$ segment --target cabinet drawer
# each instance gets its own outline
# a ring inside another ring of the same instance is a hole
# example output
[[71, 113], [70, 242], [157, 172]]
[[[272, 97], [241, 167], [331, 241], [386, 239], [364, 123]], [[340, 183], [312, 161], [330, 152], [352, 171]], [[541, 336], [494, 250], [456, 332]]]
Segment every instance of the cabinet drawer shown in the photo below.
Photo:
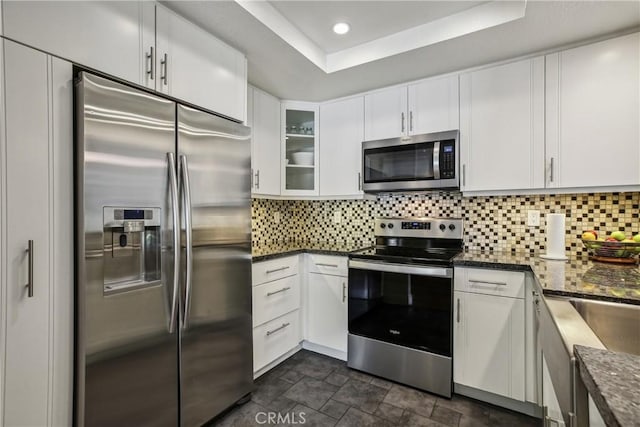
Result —
[[454, 275], [454, 287], [456, 291], [469, 292], [517, 298], [524, 298], [525, 290], [525, 272], [493, 270], [495, 269], [465, 268], [456, 267]]
[[348, 277], [348, 258], [345, 256], [338, 256], [315, 254], [308, 254], [308, 267], [310, 273], [317, 273]]
[[295, 347], [300, 343], [300, 323], [299, 310], [296, 310], [253, 329], [253, 342], [254, 372], [259, 370], [271, 362]]
[[290, 276], [298, 274], [298, 265], [299, 257], [297, 255], [254, 263], [252, 266], [252, 282], [254, 286]]
[[300, 296], [299, 275], [295, 275], [253, 287], [253, 327], [257, 326], [294, 310], [300, 308]]

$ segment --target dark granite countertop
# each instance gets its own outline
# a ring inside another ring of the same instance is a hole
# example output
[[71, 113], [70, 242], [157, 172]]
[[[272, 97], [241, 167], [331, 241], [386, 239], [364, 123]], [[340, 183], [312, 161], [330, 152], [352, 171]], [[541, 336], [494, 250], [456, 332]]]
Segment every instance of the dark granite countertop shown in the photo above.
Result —
[[592, 397], [601, 415], [607, 426], [638, 426], [640, 421], [640, 356], [576, 345], [574, 351], [579, 369], [580, 375], [589, 393]]
[[585, 257], [572, 257], [567, 261], [553, 261], [545, 260], [534, 254], [528, 253], [481, 252], [469, 251], [459, 255], [454, 260], [454, 265], [524, 271], [533, 271], [535, 276], [545, 295], [553, 295], [579, 297], [607, 300], [640, 305], [640, 270], [637, 265], [621, 265], [597, 262], [592, 261]]
[[332, 255], [345, 255], [368, 248], [370, 244], [359, 242], [298, 242], [290, 242], [274, 243], [252, 248], [252, 258], [253, 262], [257, 262], [302, 253], [314, 253]]

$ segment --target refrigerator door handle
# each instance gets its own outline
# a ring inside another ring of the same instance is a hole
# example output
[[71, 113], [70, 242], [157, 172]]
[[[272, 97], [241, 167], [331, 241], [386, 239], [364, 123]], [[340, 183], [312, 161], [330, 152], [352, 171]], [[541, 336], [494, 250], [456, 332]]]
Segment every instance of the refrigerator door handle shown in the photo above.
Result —
[[174, 153], [170, 152], [166, 154], [169, 170], [171, 194], [173, 229], [174, 268], [173, 275], [173, 294], [171, 304], [171, 311], [168, 331], [174, 334], [177, 320], [178, 296], [179, 280], [180, 272], [179, 268], [180, 264], [180, 224], [178, 198], [178, 187], [177, 180], [176, 165]]
[[183, 329], [186, 329], [188, 325], [188, 317], [190, 309], [191, 292], [192, 288], [193, 256], [192, 225], [192, 220], [190, 187], [189, 174], [186, 155], [180, 155], [181, 175], [181, 183], [182, 187], [185, 217], [186, 257], [186, 280], [183, 321], [182, 324]]

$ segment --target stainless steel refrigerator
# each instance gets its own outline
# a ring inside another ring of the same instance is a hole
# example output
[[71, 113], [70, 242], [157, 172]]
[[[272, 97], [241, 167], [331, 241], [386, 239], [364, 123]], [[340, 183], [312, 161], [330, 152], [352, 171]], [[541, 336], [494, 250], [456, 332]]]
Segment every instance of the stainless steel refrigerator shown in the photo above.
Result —
[[76, 361], [75, 420], [77, 426], [200, 426], [253, 391], [251, 318], [250, 187], [250, 133], [248, 127], [85, 72], [76, 80], [76, 271]]

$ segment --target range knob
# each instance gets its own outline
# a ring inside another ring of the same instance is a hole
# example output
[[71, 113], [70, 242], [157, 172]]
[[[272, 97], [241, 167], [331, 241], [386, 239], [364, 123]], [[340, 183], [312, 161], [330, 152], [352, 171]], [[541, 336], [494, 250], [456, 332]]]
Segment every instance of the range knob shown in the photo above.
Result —
[[450, 224], [449, 227], [449, 229], [452, 231], [456, 229], [454, 228], [456, 228], [454, 224]]
[[381, 230], [382, 229], [386, 228], [386, 224], [382, 223], [380, 225]]
[[389, 223], [388, 226], [389, 229], [393, 229], [394, 227], [393, 223]]
[[445, 231], [446, 227], [445, 224], [440, 224], [439, 228], [440, 228], [441, 231]]

